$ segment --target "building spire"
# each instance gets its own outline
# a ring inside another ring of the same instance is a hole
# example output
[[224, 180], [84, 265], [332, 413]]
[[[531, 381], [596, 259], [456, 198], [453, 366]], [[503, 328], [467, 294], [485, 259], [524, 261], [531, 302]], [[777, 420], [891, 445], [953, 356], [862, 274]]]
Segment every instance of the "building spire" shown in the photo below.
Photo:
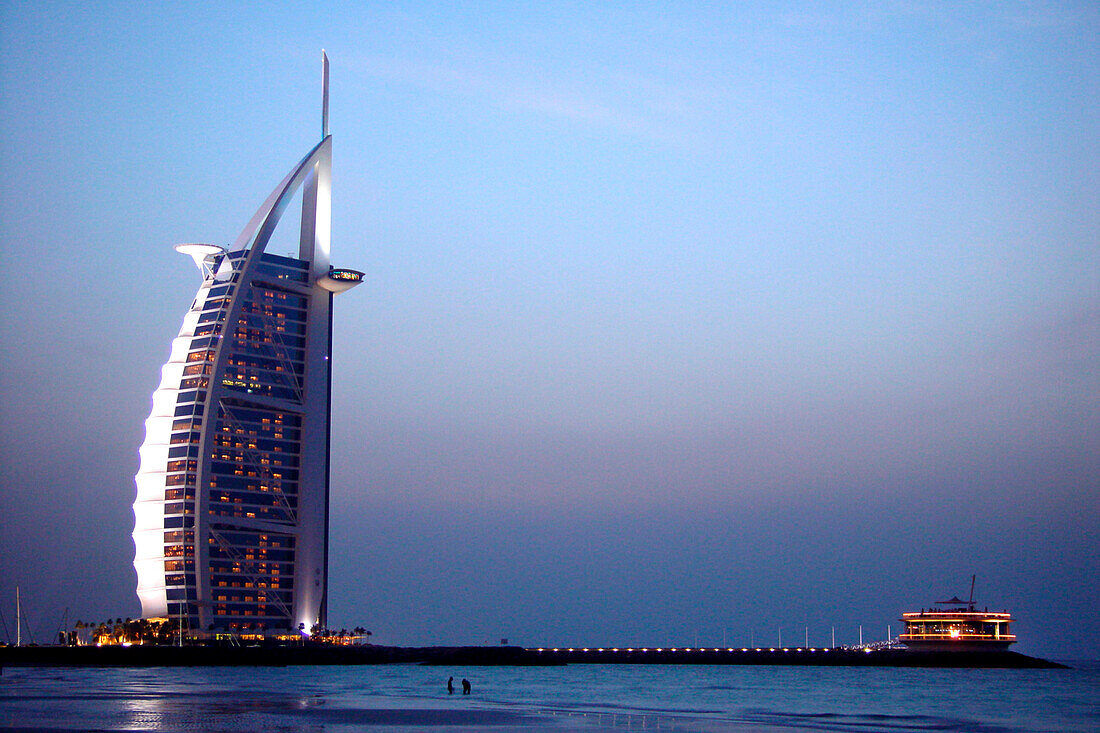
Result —
[[322, 139], [329, 136], [329, 114], [328, 110], [329, 92], [329, 62], [326, 53], [322, 50], [323, 69], [322, 78]]

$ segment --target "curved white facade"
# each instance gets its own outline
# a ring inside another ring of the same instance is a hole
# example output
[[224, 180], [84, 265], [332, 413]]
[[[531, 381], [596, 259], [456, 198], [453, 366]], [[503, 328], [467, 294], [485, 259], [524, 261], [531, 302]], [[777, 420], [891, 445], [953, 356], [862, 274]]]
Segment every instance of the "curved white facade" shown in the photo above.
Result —
[[[272, 630], [308, 628], [325, 622], [331, 345], [330, 230], [331, 138], [327, 133], [327, 64], [324, 60], [323, 138], [277, 186], [228, 251], [215, 245], [183, 245], [179, 250], [193, 257], [204, 279], [176, 337], [153, 399], [135, 482], [135, 564], [143, 616], [177, 618], [191, 629]], [[302, 190], [303, 211], [298, 258], [277, 256], [264, 251], [288, 203], [298, 190]]]

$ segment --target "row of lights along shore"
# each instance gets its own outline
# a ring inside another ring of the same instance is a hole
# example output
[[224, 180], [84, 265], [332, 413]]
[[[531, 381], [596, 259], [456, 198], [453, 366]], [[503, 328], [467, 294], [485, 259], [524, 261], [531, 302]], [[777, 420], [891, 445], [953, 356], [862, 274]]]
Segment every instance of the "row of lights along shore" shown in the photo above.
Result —
[[[629, 653], [638, 652], [716, 652], [720, 653], [724, 651], [729, 653], [738, 652], [778, 652], [776, 651], [787, 652], [793, 651], [798, 652], [829, 652], [830, 648], [805, 648], [801, 647], [791, 648], [728, 648], [724, 649], [718, 648], [701, 648], [681, 647], [665, 648], [661, 647], [655, 648], [564, 648], [545, 648], [541, 647], [534, 650], [538, 652], [566, 652], [570, 653], [581, 652], [625, 652]], [[864, 648], [864, 651], [870, 652], [871, 648]]]

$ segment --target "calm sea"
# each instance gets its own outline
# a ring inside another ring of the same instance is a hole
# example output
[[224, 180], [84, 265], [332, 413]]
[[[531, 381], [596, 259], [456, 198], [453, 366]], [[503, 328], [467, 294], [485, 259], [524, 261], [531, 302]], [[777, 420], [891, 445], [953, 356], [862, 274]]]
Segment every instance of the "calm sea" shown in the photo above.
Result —
[[[1100, 731], [1100, 662], [1078, 662], [1069, 670], [984, 670], [816, 667], [575, 665], [566, 667], [427, 667], [407, 665], [340, 667], [144, 669], [4, 669], [0, 681], [0, 727], [52, 730], [241, 731], [245, 730], [302, 731], [492, 730], [549, 729], [617, 730], [654, 729], [709, 731], [1076, 731]], [[470, 679], [473, 693], [463, 697], [459, 683], [462, 678]], [[448, 675], [455, 677], [455, 695], [445, 693]]]

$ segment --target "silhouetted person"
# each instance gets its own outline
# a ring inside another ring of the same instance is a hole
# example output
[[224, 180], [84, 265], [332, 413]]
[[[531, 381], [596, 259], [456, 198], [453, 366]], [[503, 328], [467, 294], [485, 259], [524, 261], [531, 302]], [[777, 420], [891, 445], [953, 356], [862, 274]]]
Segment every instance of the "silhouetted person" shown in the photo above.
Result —
[[447, 682], [447, 688], [448, 694], [453, 694], [454, 690], [453, 681], [453, 676], [450, 676]]
[[467, 679], [463, 678], [461, 682], [463, 692], [464, 696], [470, 694], [471, 690], [471, 683]]

